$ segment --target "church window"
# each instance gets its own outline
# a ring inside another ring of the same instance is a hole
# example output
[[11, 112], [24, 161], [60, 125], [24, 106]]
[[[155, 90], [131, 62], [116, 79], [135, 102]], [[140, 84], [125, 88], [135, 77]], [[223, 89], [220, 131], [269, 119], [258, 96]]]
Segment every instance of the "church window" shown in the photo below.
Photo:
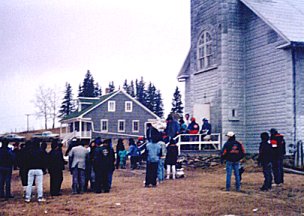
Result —
[[203, 31], [199, 38], [198, 43], [198, 48], [197, 52], [198, 56], [198, 70], [203, 70], [208, 68], [212, 66], [213, 64], [213, 56], [214, 54], [211, 34], [207, 31]]

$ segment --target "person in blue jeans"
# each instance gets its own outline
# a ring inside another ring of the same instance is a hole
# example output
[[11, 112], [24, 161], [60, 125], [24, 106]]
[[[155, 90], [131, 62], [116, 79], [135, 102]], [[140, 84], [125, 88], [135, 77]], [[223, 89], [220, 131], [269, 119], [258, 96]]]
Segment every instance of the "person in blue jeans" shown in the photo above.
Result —
[[231, 181], [232, 170], [234, 171], [236, 186], [236, 191], [240, 191], [241, 184], [240, 183], [240, 175], [239, 171], [240, 165], [240, 161], [245, 155], [245, 151], [243, 146], [240, 142], [236, 141], [235, 134], [231, 131], [226, 134], [228, 138], [227, 142], [225, 143], [221, 153], [221, 158], [222, 160], [226, 160], [226, 191], [230, 191]]

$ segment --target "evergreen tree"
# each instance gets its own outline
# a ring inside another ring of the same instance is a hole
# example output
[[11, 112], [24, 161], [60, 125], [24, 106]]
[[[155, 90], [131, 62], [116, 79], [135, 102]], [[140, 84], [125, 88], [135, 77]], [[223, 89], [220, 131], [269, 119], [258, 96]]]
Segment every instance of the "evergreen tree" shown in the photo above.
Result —
[[129, 87], [128, 91], [130, 91], [128, 93], [133, 97], [135, 97], [135, 93], [134, 84], [133, 80], [132, 80]]
[[147, 89], [145, 96], [145, 99], [146, 107], [150, 110], [155, 113], [156, 109], [156, 89], [154, 85], [150, 82]]
[[97, 82], [95, 85], [94, 91], [94, 95], [96, 95], [93, 97], [100, 97], [102, 95], [102, 91], [101, 88]]
[[123, 90], [129, 94], [129, 86], [127, 82], [127, 79], [125, 79], [123, 86]]
[[66, 83], [65, 88], [65, 94], [63, 99], [62, 104], [59, 111], [59, 117], [63, 118], [64, 117], [71, 114], [75, 109], [75, 107], [73, 101], [73, 97], [72, 88], [70, 84], [68, 83]]
[[154, 113], [161, 118], [163, 117], [164, 113], [163, 104], [163, 100], [161, 96], [161, 94], [159, 90], [156, 91], [155, 101], [156, 107], [155, 106], [155, 111]]
[[138, 83], [138, 81], [136, 78], [136, 99], [145, 106], [146, 106], [146, 99], [145, 101], [146, 97], [145, 84], [142, 76], [141, 79]]
[[115, 86], [113, 81], [111, 82], [110, 82], [108, 87], [109, 89], [109, 93], [116, 91], [115, 90]]
[[176, 113], [182, 115], [183, 113], [183, 109], [184, 107], [182, 105], [181, 94], [178, 88], [177, 86], [173, 95], [172, 103], [172, 107], [171, 112]]
[[96, 97], [98, 96], [96, 92], [94, 81], [94, 79], [89, 70], [88, 70], [86, 74], [84, 79], [83, 84], [79, 89], [79, 95], [77, 96], [86, 97]]

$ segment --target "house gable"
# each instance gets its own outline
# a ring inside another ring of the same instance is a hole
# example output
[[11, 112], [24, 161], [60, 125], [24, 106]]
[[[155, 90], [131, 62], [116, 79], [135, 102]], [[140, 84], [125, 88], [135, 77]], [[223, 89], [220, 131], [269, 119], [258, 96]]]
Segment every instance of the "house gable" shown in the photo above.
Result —
[[[136, 100], [123, 91], [118, 91], [110, 97], [94, 106], [86, 112], [82, 114], [82, 118], [89, 119], [93, 122], [93, 131], [97, 133], [102, 133], [101, 124], [101, 120], [105, 121], [106, 119], [108, 122], [108, 133], [123, 133], [120, 131], [118, 131], [119, 126], [119, 122], [124, 122], [125, 127], [123, 134], [127, 134], [144, 135], [145, 131], [145, 123], [153, 119], [159, 119], [159, 117], [149, 110]], [[110, 111], [109, 113], [108, 106], [109, 101], [115, 102], [115, 111]], [[139, 128], [136, 132], [133, 129], [134, 120], [135, 121], [139, 122]], [[127, 104], [132, 103], [132, 111], [126, 109]]]

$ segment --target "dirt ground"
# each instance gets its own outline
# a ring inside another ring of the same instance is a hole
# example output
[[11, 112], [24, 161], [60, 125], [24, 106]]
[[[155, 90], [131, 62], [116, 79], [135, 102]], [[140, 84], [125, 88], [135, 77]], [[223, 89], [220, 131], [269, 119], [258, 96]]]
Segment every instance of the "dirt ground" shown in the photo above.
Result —
[[44, 190], [47, 203], [38, 204], [35, 197], [30, 204], [24, 203], [21, 191], [21, 183], [18, 175], [18, 171], [14, 171], [12, 183], [12, 192], [16, 197], [8, 201], [0, 200], [0, 215], [243, 215], [304, 215], [304, 176], [289, 174], [285, 174], [285, 183], [283, 187], [277, 187], [269, 192], [260, 192], [258, 188], [262, 185], [263, 179], [260, 168], [252, 167], [248, 166], [243, 176], [242, 191], [238, 192], [233, 191], [229, 192], [225, 192], [225, 172], [223, 164], [206, 170], [186, 168], [186, 177], [182, 179], [172, 180], [168, 180], [154, 188], [143, 188], [143, 182], [145, 174], [144, 170], [115, 170], [113, 178], [113, 186], [110, 194], [104, 194], [86, 193], [82, 195], [71, 195], [71, 177], [67, 169], [64, 174], [63, 195], [59, 197], [51, 197], [49, 194], [49, 174], [44, 175]]

